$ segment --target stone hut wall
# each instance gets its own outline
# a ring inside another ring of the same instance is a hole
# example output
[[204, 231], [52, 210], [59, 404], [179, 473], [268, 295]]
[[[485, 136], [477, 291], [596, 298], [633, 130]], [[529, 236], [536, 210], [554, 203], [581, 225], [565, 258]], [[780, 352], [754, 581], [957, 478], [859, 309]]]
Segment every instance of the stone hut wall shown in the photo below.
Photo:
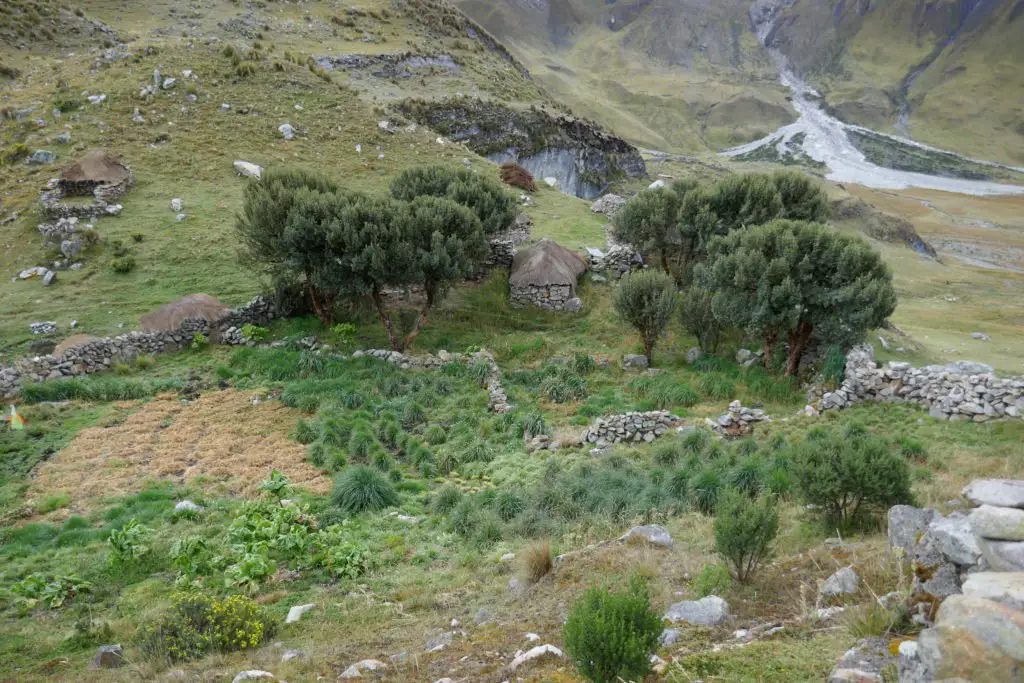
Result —
[[510, 287], [510, 298], [513, 304], [522, 305], [531, 305], [550, 310], [565, 310], [569, 301], [573, 299], [572, 286], [567, 284], [557, 285], [541, 286], [533, 285], [521, 287], [514, 286]]

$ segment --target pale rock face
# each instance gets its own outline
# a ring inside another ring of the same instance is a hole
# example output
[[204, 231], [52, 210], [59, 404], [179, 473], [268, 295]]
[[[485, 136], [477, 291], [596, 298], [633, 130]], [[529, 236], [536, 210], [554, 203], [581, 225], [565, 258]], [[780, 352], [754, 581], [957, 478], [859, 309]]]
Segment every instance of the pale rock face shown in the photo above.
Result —
[[963, 594], [968, 597], [992, 600], [1019, 610], [1024, 610], [1024, 572], [976, 572], [968, 576], [963, 586]]
[[970, 513], [969, 522], [974, 532], [980, 537], [992, 540], [1013, 541], [1024, 541], [1024, 510], [987, 505], [983, 505]]
[[822, 586], [821, 591], [822, 595], [829, 596], [854, 593], [857, 589], [859, 582], [859, 578], [850, 565], [836, 572], [825, 580]]
[[963, 491], [963, 495], [975, 505], [985, 505], [1024, 509], [1024, 480], [996, 479], [973, 480]]
[[1003, 681], [1018, 680], [1020, 672], [1020, 664], [1024, 659], [1024, 612], [992, 600], [955, 594], [946, 599], [939, 608], [935, 626], [922, 632], [918, 640], [918, 653], [926, 680], [962, 679], [976, 681]]
[[629, 542], [639, 540], [652, 545], [668, 548], [672, 548], [673, 540], [667, 529], [659, 525], [645, 525], [631, 528], [617, 540], [624, 542]]
[[303, 616], [305, 614], [315, 608], [316, 604], [307, 604], [303, 605], [299, 605], [291, 607], [286, 618], [286, 624], [298, 622]]
[[245, 177], [252, 177], [259, 179], [261, 176], [263, 170], [261, 166], [244, 161], [238, 160], [240, 161], [235, 161], [233, 165], [236, 172]]
[[663, 618], [673, 624], [680, 623], [713, 626], [721, 623], [729, 617], [728, 603], [720, 597], [711, 595], [696, 601], [684, 601], [673, 604], [666, 613]]
[[1024, 542], [1012, 541], [995, 541], [979, 537], [978, 542], [983, 556], [992, 570], [1002, 572], [1024, 572]]

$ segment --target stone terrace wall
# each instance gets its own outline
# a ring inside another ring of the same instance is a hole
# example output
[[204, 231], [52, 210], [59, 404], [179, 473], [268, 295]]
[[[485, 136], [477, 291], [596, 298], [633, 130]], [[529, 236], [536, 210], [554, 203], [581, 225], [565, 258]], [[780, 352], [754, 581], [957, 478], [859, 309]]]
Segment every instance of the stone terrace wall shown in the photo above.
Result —
[[240, 327], [245, 324], [265, 324], [276, 316], [272, 300], [261, 296], [241, 307], [233, 310], [214, 324], [202, 319], [186, 319], [177, 330], [166, 332], [134, 332], [88, 342], [70, 349], [58, 358], [50, 355], [25, 358], [10, 366], [0, 367], [0, 397], [7, 398], [17, 395], [23, 382], [36, 382], [81, 376], [105, 370], [118, 361], [130, 360], [141, 355], [162, 353], [176, 351], [189, 344], [196, 332], [212, 336], [227, 343], [240, 344], [244, 341], [241, 337]]
[[820, 410], [842, 409], [863, 401], [917, 403], [927, 408], [933, 417], [952, 420], [972, 420], [979, 423], [1002, 418], [1020, 418], [1024, 412], [1024, 377], [997, 378], [989, 366], [963, 361], [942, 366], [934, 365], [916, 369], [908, 363], [891, 362], [880, 368], [876, 366], [873, 349], [870, 345], [862, 345], [851, 350], [847, 357], [844, 383], [835, 391], [824, 394], [820, 402]]
[[644, 442], [649, 443], [665, 433], [681, 419], [667, 411], [652, 411], [650, 412], [631, 412], [597, 419], [583, 434], [583, 441], [601, 446], [613, 443], [630, 442]]

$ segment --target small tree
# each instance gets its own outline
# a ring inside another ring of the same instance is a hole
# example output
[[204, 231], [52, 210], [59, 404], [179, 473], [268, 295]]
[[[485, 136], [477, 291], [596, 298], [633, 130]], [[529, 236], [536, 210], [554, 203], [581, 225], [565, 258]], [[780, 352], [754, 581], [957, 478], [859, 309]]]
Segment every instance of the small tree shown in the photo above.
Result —
[[756, 501], [737, 491], [731, 491], [721, 498], [717, 506], [714, 526], [716, 549], [727, 561], [734, 577], [741, 582], [747, 582], [761, 562], [770, 556], [772, 542], [777, 534], [779, 525], [779, 516], [774, 498], [765, 495]]
[[698, 286], [693, 286], [686, 290], [680, 297], [680, 319], [683, 327], [697, 338], [701, 350], [710, 354], [715, 352], [724, 330], [722, 325], [714, 314], [712, 303], [713, 299], [713, 293]]
[[697, 269], [698, 284], [714, 294], [712, 305], [716, 317], [722, 322], [735, 325], [763, 342], [766, 368], [772, 366], [772, 349], [784, 339], [789, 345], [784, 374], [791, 376], [796, 372], [803, 353], [812, 336], [823, 343], [849, 346], [862, 340], [867, 330], [880, 326], [895, 308], [896, 298], [890, 271], [877, 252], [859, 237], [835, 232], [820, 224], [779, 220], [766, 225], [733, 232], [710, 242], [708, 262]]
[[597, 587], [590, 588], [572, 607], [565, 625], [563, 635], [566, 650], [584, 677], [596, 683], [609, 683], [622, 680], [642, 680], [650, 671], [650, 655], [663, 628], [660, 616], [651, 609], [647, 585], [640, 578], [633, 578], [625, 592], [613, 592]]
[[653, 364], [653, 352], [658, 340], [663, 334], [670, 320], [678, 299], [675, 283], [672, 278], [662, 273], [648, 270], [643, 270], [623, 277], [614, 297], [614, 306], [620, 317], [631, 325], [639, 332], [648, 362]]
[[631, 198], [621, 210], [616, 213], [613, 223], [613, 235], [619, 241], [629, 244], [642, 253], [657, 255], [665, 274], [670, 273], [669, 260], [676, 261], [681, 247], [681, 242], [677, 226], [677, 215], [680, 197], [670, 189], [659, 188], [645, 190]]
[[793, 220], [798, 220], [823, 223], [827, 221], [829, 214], [829, 207], [827, 195], [822, 187], [807, 175], [796, 171], [782, 170], [772, 174], [771, 179], [780, 196], [783, 207], [782, 218]]
[[882, 512], [894, 505], [911, 503], [909, 467], [905, 459], [893, 443], [870, 433], [860, 425], [854, 424], [841, 431], [817, 429], [810, 431], [807, 439], [793, 448], [792, 459], [797, 488], [804, 502], [816, 505], [830, 522], [848, 526], [862, 516]]
[[451, 168], [443, 166], [427, 166], [408, 169], [400, 173], [391, 186], [392, 198], [409, 202], [418, 197], [427, 196], [448, 198], [472, 210], [480, 220], [485, 234], [490, 235], [507, 229], [516, 218], [517, 208], [514, 198], [505, 191], [500, 184], [489, 178], [462, 168]]
[[751, 173], [747, 174], [728, 176], [715, 185], [712, 201], [712, 208], [718, 219], [722, 235], [736, 229], [765, 224], [783, 215], [785, 208], [780, 194], [771, 178], [764, 174]]

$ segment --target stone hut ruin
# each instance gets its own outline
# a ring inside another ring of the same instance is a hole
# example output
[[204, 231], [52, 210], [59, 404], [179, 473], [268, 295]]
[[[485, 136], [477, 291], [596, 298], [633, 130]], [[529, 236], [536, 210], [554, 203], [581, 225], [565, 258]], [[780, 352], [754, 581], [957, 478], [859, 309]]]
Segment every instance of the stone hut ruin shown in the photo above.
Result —
[[[85, 217], [117, 212], [108, 207], [135, 185], [135, 177], [130, 167], [104, 149], [90, 150], [80, 161], [62, 170], [60, 177], [50, 181], [42, 192], [40, 198], [44, 214], [52, 218]], [[68, 204], [63, 202], [65, 197], [90, 196], [95, 198], [92, 204]]]
[[163, 305], [140, 319], [140, 329], [146, 332], [168, 332], [177, 330], [205, 333], [214, 328], [214, 324], [226, 317], [231, 309], [212, 296], [202, 293], [189, 295]]
[[583, 303], [576, 295], [576, 286], [578, 279], [586, 270], [586, 264], [580, 256], [551, 240], [544, 239], [535, 245], [515, 254], [510, 275], [510, 297], [513, 304], [531, 305], [550, 310], [580, 311]]

